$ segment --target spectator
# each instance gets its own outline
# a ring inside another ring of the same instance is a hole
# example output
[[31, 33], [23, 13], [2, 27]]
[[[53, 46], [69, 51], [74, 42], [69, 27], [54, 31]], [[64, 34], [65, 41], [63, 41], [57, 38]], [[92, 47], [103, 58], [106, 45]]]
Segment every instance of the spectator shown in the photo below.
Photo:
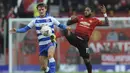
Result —
[[23, 18], [29, 18], [33, 17], [33, 6], [34, 0], [12, 0], [11, 4], [11, 8], [10, 10], [11, 12], [13, 8], [13, 10], [17, 15], [18, 17]]
[[119, 35], [119, 40], [121, 41], [128, 40], [128, 38], [123, 32], [119, 32], [118, 37]]
[[[68, 49], [66, 59], [67, 59], [67, 63], [70, 64], [79, 64], [80, 62], [80, 58], [78, 52], [75, 48], [75, 47], [72, 46]], [[75, 57], [76, 57], [76, 58], [75, 59]]]
[[4, 4], [3, 6], [3, 1], [0, 0], [0, 17], [2, 24], [1, 22], [0, 30], [3, 29], [4, 24], [3, 26], [3, 24], [5, 15]]
[[3, 55], [4, 53], [4, 47], [3, 44], [4, 46], [3, 42], [4, 42], [3, 36], [0, 31], [0, 57], [2, 53]]
[[118, 33], [116, 31], [112, 30], [113, 31], [109, 32], [106, 39], [108, 40], [106, 41], [118, 41]]

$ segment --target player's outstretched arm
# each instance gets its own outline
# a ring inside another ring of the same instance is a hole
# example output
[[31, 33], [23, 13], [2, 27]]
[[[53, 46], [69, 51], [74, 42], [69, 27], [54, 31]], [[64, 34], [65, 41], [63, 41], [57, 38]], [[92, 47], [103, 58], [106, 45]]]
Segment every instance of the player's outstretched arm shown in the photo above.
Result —
[[104, 26], [109, 26], [109, 22], [106, 11], [106, 7], [103, 5], [104, 6], [100, 6], [101, 11], [104, 15], [105, 19], [104, 23], [103, 21]]
[[30, 29], [32, 29], [28, 26], [26, 26], [23, 28], [18, 29], [14, 28], [9, 31], [12, 33], [23, 33], [29, 30]]
[[28, 25], [22, 28], [18, 29], [14, 28], [10, 30], [10, 33], [17, 33], [15, 32], [19, 33], [23, 33], [26, 32], [34, 26], [34, 20], [32, 20]]
[[71, 20], [69, 20], [67, 21], [67, 25], [71, 25], [78, 22], [77, 16], [71, 16]]

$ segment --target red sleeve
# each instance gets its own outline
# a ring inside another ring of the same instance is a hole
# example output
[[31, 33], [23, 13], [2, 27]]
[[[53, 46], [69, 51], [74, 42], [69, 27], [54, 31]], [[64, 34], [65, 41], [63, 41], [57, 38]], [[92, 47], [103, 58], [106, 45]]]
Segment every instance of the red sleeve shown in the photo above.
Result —
[[78, 22], [80, 17], [79, 16], [78, 16], [75, 18], [70, 20], [75, 23]]
[[97, 24], [95, 25], [102, 25], [104, 23], [102, 21], [96, 18], [96, 19]]
[[78, 16], [77, 17], [78, 21], [79, 19], [85, 17], [81, 15], [80, 15]]
[[84, 17], [81, 15], [79, 15], [74, 19], [78, 21], [82, 18]]

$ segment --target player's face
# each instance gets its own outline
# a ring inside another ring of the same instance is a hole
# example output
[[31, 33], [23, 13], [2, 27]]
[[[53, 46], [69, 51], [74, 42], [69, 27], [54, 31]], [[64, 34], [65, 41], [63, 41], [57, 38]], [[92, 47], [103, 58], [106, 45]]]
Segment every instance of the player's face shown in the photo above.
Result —
[[91, 15], [92, 13], [91, 9], [88, 7], [86, 7], [84, 11], [84, 15], [87, 17]]
[[46, 13], [47, 9], [44, 7], [39, 6], [38, 9], [40, 16], [44, 16]]

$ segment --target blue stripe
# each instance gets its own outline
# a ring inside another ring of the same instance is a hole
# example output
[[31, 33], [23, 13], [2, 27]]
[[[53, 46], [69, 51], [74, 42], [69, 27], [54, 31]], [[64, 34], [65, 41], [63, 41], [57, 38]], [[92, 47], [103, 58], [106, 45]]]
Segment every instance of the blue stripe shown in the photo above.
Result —
[[52, 28], [54, 28], [54, 25], [49, 26]]
[[50, 19], [43, 19], [41, 20], [36, 20], [35, 23], [41, 23], [52, 22], [52, 20]]
[[58, 27], [60, 27], [62, 29], [66, 29], [66, 25], [63, 24], [59, 24]]
[[54, 31], [51, 32], [54, 33]]
[[36, 35], [38, 36], [43, 35], [40, 33], [38, 34]]
[[41, 30], [41, 27], [36, 27], [36, 30]]
[[46, 38], [37, 39], [40, 41], [45, 41], [50, 40], [50, 37], [46, 37]]
[[47, 44], [45, 45], [39, 45], [40, 48], [38, 49], [43, 49], [49, 45]]

